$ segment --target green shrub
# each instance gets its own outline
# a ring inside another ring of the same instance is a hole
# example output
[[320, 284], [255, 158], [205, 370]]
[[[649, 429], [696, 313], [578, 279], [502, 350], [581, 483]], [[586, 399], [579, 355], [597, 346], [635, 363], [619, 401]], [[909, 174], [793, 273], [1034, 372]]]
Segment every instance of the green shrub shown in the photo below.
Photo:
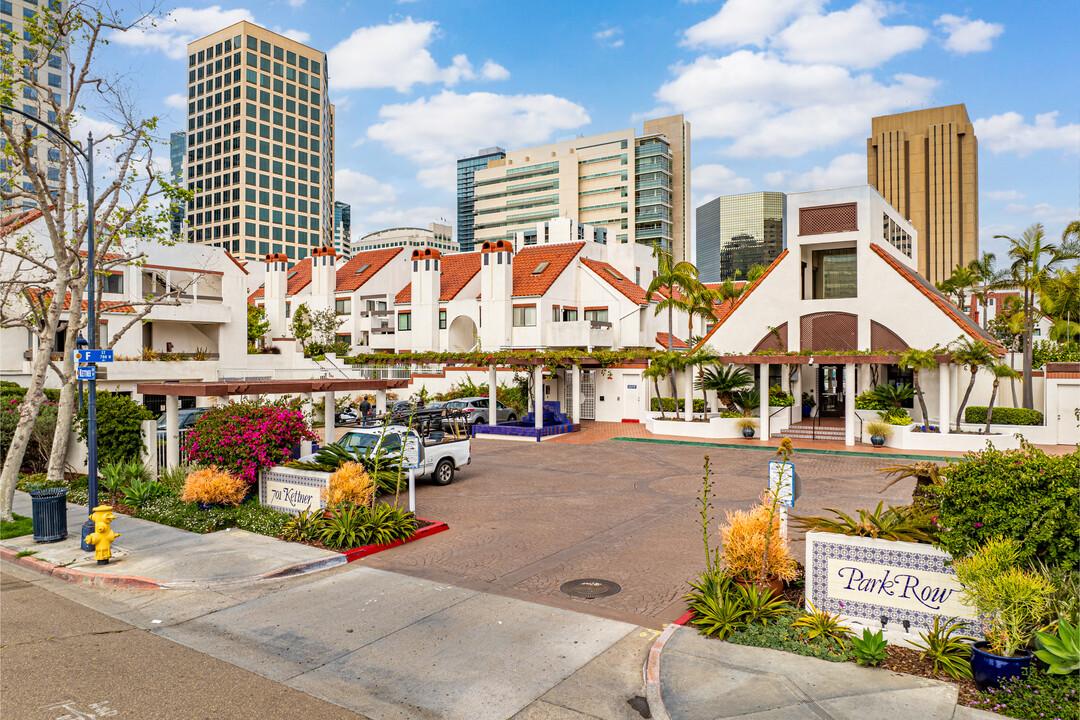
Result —
[[1080, 561], [1080, 489], [1076, 483], [1080, 472], [1080, 450], [1064, 455], [1049, 455], [1025, 442], [1022, 449], [1001, 451], [989, 446], [986, 450], [969, 453], [941, 470], [947, 482], [935, 491], [940, 501], [938, 523], [941, 529], [937, 544], [956, 558], [967, 556], [992, 537], [1002, 536], [1020, 541], [1020, 562], [1037, 558], [1047, 563], [1076, 567]]
[[1060, 343], [1047, 340], [1043, 340], [1033, 343], [1032, 352], [1032, 365], [1034, 369], [1042, 368], [1047, 362], [1080, 362], [1080, 345], [1074, 342], [1068, 343]]
[[148, 501], [136, 510], [135, 517], [199, 533], [207, 533], [234, 527], [256, 533], [276, 537], [282, 536], [291, 516], [287, 513], [263, 506], [253, 501], [234, 506], [216, 506], [206, 510], [200, 509], [196, 504], [184, 502], [174, 495], [164, 495]]
[[[1003, 407], [994, 407], [992, 420], [993, 424], [1037, 426], [1043, 425], [1043, 413], [1034, 409]], [[986, 424], [987, 406], [968, 406], [965, 410], [964, 419], [965, 423]]]
[[[54, 430], [57, 422], [58, 407], [55, 400], [46, 399], [42, 404], [31, 431], [30, 438], [24, 453], [21, 468], [30, 473], [39, 473], [46, 472], [52, 447]], [[0, 402], [0, 465], [6, 460], [8, 451], [19, 421], [19, 415], [22, 399], [22, 395], [6, 394]], [[48, 391], [54, 393], [58, 391]]]
[[754, 624], [733, 632], [726, 638], [727, 642], [749, 646], [777, 649], [801, 655], [813, 657], [835, 662], [847, 661], [855, 657], [849, 648], [834, 639], [820, 635], [811, 640], [797, 627], [792, 627], [797, 618], [785, 616], [768, 625]]
[[[676, 412], [676, 402], [674, 398], [666, 397], [663, 400], [663, 407], [665, 412]], [[694, 398], [693, 405], [693, 410], [696, 414], [705, 412], [705, 403], [703, 399], [699, 398]], [[660, 411], [660, 404], [658, 398], [651, 398], [651, 407], [652, 411]], [[677, 405], [677, 411], [681, 412], [685, 410], [685, 400], [679, 397]]]
[[891, 407], [881, 413], [881, 419], [885, 422], [891, 425], [896, 425], [905, 426], [911, 424], [912, 420], [907, 410], [903, 408]]
[[[144, 446], [141, 422], [155, 418], [150, 411], [126, 396], [98, 390], [96, 394], [96, 406], [98, 453], [99, 464], [115, 463], [141, 459]], [[87, 405], [84, 401], [83, 409], [78, 418], [78, 430], [80, 439], [86, 442], [88, 429], [87, 412]]]
[[770, 388], [769, 395], [769, 405], [775, 407], [789, 407], [794, 405], [794, 398], [791, 394], [783, 390], [780, 385], [775, 385]]
[[879, 398], [875, 396], [872, 390], [867, 390], [857, 396], [855, 402], [855, 408], [863, 410], [885, 410], [886, 406], [881, 402]]

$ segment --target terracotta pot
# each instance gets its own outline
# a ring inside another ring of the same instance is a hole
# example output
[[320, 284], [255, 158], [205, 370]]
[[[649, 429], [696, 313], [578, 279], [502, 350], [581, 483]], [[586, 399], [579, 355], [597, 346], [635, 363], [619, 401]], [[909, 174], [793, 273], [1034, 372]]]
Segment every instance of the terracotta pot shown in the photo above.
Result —
[[732, 578], [736, 584], [746, 587], [753, 585], [757, 587], [759, 591], [769, 590], [774, 597], [778, 597], [782, 594], [783, 588], [783, 582], [779, 577], [774, 575], [765, 579], [757, 578], [752, 580], [741, 578]]

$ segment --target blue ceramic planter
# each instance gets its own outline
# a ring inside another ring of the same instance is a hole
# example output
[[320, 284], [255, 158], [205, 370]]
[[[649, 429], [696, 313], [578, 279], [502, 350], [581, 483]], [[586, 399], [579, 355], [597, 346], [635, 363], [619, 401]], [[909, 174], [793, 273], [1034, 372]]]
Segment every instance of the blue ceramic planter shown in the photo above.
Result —
[[1030, 665], [1032, 658], [1029, 651], [1020, 651], [1025, 654], [1017, 657], [1005, 657], [992, 654], [987, 650], [988, 642], [982, 641], [973, 644], [970, 662], [974, 681], [979, 690], [984, 691], [990, 688], [997, 688], [1002, 681], [1020, 676]]

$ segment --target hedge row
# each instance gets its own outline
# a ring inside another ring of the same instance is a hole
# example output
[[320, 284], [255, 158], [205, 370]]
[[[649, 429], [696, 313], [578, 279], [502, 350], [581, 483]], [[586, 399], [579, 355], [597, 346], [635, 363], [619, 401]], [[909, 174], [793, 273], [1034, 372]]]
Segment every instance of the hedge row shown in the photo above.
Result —
[[[992, 423], [1006, 425], [1043, 425], [1043, 413], [1033, 409], [1002, 407], [993, 408]], [[985, 423], [987, 416], [987, 406], [967, 406], [964, 417], [966, 423]]]
[[[676, 412], [676, 403], [674, 398], [666, 397], [663, 400], [663, 408], [665, 412]], [[693, 402], [693, 411], [699, 413], [705, 412], [705, 404], [703, 399], [699, 398], [695, 398]], [[660, 404], [657, 398], [653, 397], [651, 400], [651, 411], [660, 411]], [[679, 398], [677, 408], [679, 412], [685, 410], [685, 402], [683, 398]]]

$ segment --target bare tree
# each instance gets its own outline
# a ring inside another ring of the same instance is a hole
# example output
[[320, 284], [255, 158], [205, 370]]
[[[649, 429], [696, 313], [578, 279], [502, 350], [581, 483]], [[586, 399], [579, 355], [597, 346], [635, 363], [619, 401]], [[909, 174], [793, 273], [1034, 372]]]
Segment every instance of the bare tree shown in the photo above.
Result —
[[[91, 107], [107, 118], [106, 129], [94, 142], [109, 152], [102, 165], [104, 180], [95, 184], [95, 267], [89, 268], [84, 248], [88, 227], [88, 209], [81, 199], [86, 187], [80, 156], [59, 137], [16, 113], [5, 112], [0, 128], [4, 168], [0, 173], [0, 207], [41, 209], [32, 233], [15, 230], [0, 237], [0, 328], [25, 327], [36, 340], [37, 352], [32, 356], [29, 386], [0, 478], [0, 519], [10, 520], [16, 480], [33, 425], [44, 399], [44, 387], [50, 367], [60, 376], [61, 393], [49, 472], [50, 480], [61, 479], [74, 406], [75, 370], [72, 356], [54, 357], [57, 333], [64, 327], [65, 348], [72, 348], [86, 323], [83, 293], [92, 277], [98, 288], [109, 267], [142, 261], [143, 253], [129, 250], [139, 238], [172, 242], [165, 231], [171, 205], [191, 195], [156, 175], [153, 163], [157, 118], [139, 119], [120, 79], [97, 76], [95, 58], [109, 33], [127, 31], [148, 19], [146, 13], [126, 19], [120, 11], [98, 10], [80, 1], [61, 8], [42, 3], [34, 17], [26, 19], [24, 37], [5, 32], [0, 57], [0, 103], [11, 107], [24, 103], [24, 97], [34, 101], [28, 110], [71, 139], [77, 119]], [[66, 100], [45, 82], [49, 67], [66, 69], [69, 91]], [[177, 299], [166, 297], [146, 299], [125, 329], [141, 319], [153, 304]]]

